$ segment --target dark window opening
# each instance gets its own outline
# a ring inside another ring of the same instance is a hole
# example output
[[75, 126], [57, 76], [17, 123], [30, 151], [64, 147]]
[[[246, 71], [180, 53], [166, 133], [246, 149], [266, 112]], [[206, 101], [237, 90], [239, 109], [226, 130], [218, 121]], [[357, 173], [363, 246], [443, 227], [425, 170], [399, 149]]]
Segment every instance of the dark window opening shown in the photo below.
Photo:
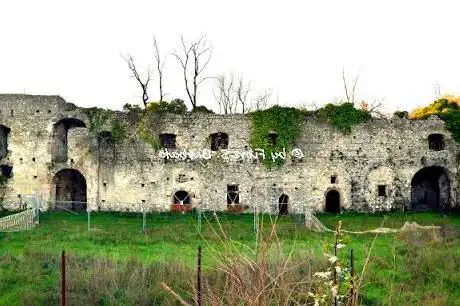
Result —
[[186, 205], [191, 203], [189, 194], [185, 191], [181, 190], [179, 191], [178, 191], [174, 194], [173, 201], [174, 204]]
[[176, 135], [174, 134], [160, 134], [159, 136], [160, 144], [162, 148], [171, 149], [175, 149], [176, 147]]
[[335, 176], [331, 176], [331, 184], [335, 184], [337, 181], [337, 177]]
[[99, 148], [103, 149], [107, 149], [112, 147], [114, 144], [112, 133], [108, 131], [103, 131], [98, 134], [98, 142]]
[[36, 110], [36, 113], [40, 113], [40, 110]]
[[336, 214], [340, 213], [340, 195], [338, 191], [334, 190], [330, 190], [326, 195], [326, 202], [325, 211], [329, 213], [333, 213]]
[[444, 142], [444, 136], [441, 134], [432, 134], [428, 136], [429, 145], [429, 149], [431, 150], [438, 151], [444, 150], [445, 143]]
[[146, 185], [143, 183], [142, 182], [141, 187], [144, 187]]
[[37, 160], [35, 159], [37, 158], [33, 157], [32, 160], [34, 162]]
[[387, 194], [386, 189], [386, 185], [378, 185], [378, 196], [382, 196], [385, 197]]
[[12, 109], [10, 112], [11, 117], [12, 115], [13, 117], [14, 112]]
[[278, 137], [277, 133], [273, 132], [272, 132], [268, 134], [268, 138], [269, 144], [275, 146], [277, 142], [277, 137]]
[[239, 204], [239, 194], [238, 185], [227, 185], [227, 203], [228, 205], [235, 204]]
[[218, 133], [214, 133], [210, 135], [211, 139], [211, 151], [217, 151], [221, 149], [228, 149], [229, 139], [229, 138], [228, 134], [219, 132]]
[[37, 179], [39, 177], [36, 175], [32, 178]]
[[179, 174], [178, 179], [177, 177], [177, 182], [182, 183], [187, 181], [186, 176], [185, 174]]
[[279, 215], [287, 215], [288, 213], [288, 204], [289, 198], [286, 194], [282, 194], [279, 198]]
[[2, 159], [7, 156], [8, 150], [8, 137], [11, 130], [11, 129], [3, 125], [0, 125], [0, 159]]
[[13, 174], [12, 169], [13, 171], [13, 167], [11, 166], [5, 165], [1, 165], [0, 167], [1, 175], [6, 178], [11, 178]]

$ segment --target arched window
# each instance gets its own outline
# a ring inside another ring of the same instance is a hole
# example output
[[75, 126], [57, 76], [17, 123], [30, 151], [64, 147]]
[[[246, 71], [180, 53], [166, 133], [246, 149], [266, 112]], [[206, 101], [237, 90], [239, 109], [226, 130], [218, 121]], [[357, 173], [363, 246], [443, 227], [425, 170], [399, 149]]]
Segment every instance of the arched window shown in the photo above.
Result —
[[431, 134], [428, 136], [429, 148], [429, 149], [435, 151], [439, 151], [444, 150], [445, 144], [444, 139], [444, 135], [440, 134]]
[[174, 134], [168, 133], [164, 133], [159, 135], [160, 145], [162, 148], [171, 149], [175, 149], [176, 147], [176, 135]]
[[288, 204], [289, 198], [286, 194], [282, 194], [279, 198], [279, 215], [287, 215], [288, 213]]
[[68, 152], [68, 141], [67, 137], [69, 129], [74, 128], [82, 128], [80, 127], [87, 128], [84, 122], [78, 119], [74, 118], [65, 118], [54, 124], [54, 141], [55, 139], [54, 148], [54, 161], [61, 162], [66, 162], [68, 158], [67, 154]]
[[210, 135], [211, 139], [211, 151], [217, 151], [221, 149], [228, 149], [229, 139], [229, 138], [228, 134], [220, 132], [216, 133], [214, 133]]

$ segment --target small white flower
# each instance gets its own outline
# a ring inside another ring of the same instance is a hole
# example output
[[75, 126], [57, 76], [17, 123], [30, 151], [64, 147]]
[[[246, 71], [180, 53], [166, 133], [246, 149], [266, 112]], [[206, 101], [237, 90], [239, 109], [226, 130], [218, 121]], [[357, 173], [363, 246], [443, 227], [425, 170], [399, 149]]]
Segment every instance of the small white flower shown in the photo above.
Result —
[[344, 244], [340, 244], [340, 243], [336, 245], [337, 249], [343, 248], [346, 246]]
[[336, 265], [335, 269], [338, 274], [340, 274], [342, 270], [341, 267], [337, 266]]
[[326, 278], [330, 277], [331, 273], [330, 271], [326, 272], [318, 272], [314, 273], [314, 277], [315, 276], [322, 278]]
[[339, 259], [335, 256], [331, 256], [329, 259], [329, 261], [332, 263], [334, 263]]

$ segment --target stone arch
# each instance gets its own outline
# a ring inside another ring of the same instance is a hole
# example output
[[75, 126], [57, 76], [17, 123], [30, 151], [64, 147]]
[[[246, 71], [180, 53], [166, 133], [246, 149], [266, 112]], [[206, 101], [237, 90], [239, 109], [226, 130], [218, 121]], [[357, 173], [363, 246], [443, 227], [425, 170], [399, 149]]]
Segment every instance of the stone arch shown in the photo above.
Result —
[[221, 132], [215, 132], [217, 133], [213, 133], [210, 135], [211, 143], [211, 151], [217, 151], [221, 149], [228, 149], [229, 141], [229, 136], [227, 133]]
[[79, 171], [74, 169], [67, 168], [61, 170], [57, 172], [53, 178], [53, 183], [55, 190], [55, 208], [60, 209], [76, 211], [86, 211], [87, 205], [87, 190], [86, 179]]
[[82, 120], [75, 118], [69, 117], [71, 118], [65, 118], [60, 120], [53, 125], [54, 141], [54, 161], [59, 162], [66, 162], [68, 158], [68, 141], [67, 137], [69, 129], [76, 128], [86, 128], [86, 124]]
[[191, 200], [190, 195], [187, 191], [183, 190], [179, 190], [175, 192], [173, 196], [173, 204], [187, 205], [191, 204]]
[[278, 200], [279, 204], [279, 215], [287, 215], [288, 213], [288, 208], [289, 196], [283, 193], [279, 198]]
[[4, 125], [0, 125], [0, 160], [7, 156], [8, 150], [8, 137], [11, 130], [11, 129], [7, 127]]
[[430, 167], [425, 167], [416, 172], [411, 181], [411, 209], [418, 211], [437, 211], [445, 209], [449, 205], [450, 199], [450, 180], [447, 172], [445, 168], [437, 166], [428, 166]]
[[335, 189], [331, 189], [326, 192], [325, 199], [325, 206], [324, 211], [329, 213], [333, 213], [337, 214], [341, 212], [341, 197], [339, 191]]

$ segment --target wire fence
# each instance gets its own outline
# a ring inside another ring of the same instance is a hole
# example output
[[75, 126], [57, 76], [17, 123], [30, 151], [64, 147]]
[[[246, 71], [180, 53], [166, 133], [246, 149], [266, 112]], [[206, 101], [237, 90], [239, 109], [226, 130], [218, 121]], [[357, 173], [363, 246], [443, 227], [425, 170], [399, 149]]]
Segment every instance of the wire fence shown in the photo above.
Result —
[[114, 225], [109, 222], [118, 220], [125, 223], [124, 226], [136, 226], [140, 231], [145, 232], [156, 228], [165, 222], [186, 222], [190, 226], [195, 227], [198, 232], [202, 232], [204, 226], [210, 222], [214, 222], [217, 220], [237, 221], [235, 220], [243, 221], [249, 231], [256, 233], [262, 221], [263, 222], [275, 222], [275, 220], [284, 227], [293, 227], [291, 228], [304, 227], [307, 225], [305, 216], [306, 212], [300, 213], [288, 213], [284, 206], [277, 203], [267, 206], [229, 204], [226, 209], [205, 209], [199, 206], [194, 207], [190, 204], [184, 204], [188, 200], [180, 199], [175, 203], [164, 204], [144, 203], [126, 203], [122, 202], [106, 203], [103, 209], [97, 210], [92, 210], [90, 203], [79, 201], [58, 201], [48, 202], [48, 207], [50, 212], [55, 212], [66, 215], [70, 218], [79, 219], [81, 223], [85, 219], [87, 230], [90, 231], [95, 228], [108, 228]]

